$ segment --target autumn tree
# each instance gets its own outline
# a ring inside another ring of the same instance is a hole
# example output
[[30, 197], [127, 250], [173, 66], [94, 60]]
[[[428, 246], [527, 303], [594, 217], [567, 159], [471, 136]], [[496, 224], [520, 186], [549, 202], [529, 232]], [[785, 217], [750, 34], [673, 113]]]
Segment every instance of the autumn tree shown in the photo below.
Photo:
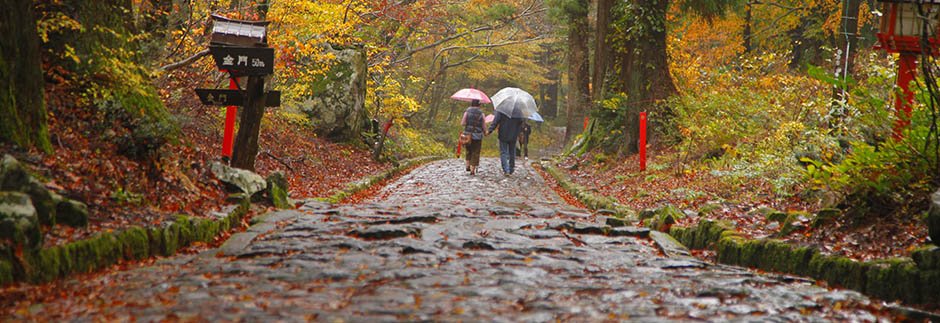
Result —
[[564, 24], [566, 28], [565, 32], [567, 37], [567, 77], [568, 85], [566, 111], [567, 115], [566, 130], [564, 139], [566, 143], [571, 141], [575, 135], [583, 131], [583, 119], [590, 106], [590, 68], [589, 61], [590, 53], [588, 47], [590, 32], [588, 20], [589, 4], [588, 0], [559, 0], [551, 3], [556, 9], [556, 15]]
[[39, 41], [32, 1], [3, 0], [0, 4], [0, 39], [0, 117], [0, 140], [14, 143], [23, 147], [36, 147], [47, 152], [52, 151], [47, 131], [46, 112], [43, 94], [44, 82], [41, 68]]

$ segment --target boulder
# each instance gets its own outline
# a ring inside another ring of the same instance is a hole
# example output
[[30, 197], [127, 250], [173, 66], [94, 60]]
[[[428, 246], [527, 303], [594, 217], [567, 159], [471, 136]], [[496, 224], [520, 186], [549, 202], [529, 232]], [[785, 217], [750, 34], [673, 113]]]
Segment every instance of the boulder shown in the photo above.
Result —
[[288, 194], [289, 185], [283, 173], [276, 172], [269, 175], [266, 180], [267, 186], [266, 194], [269, 200], [276, 208], [283, 209], [289, 209], [294, 207], [289, 201], [289, 192]]
[[309, 118], [316, 133], [321, 136], [334, 140], [344, 141], [358, 138], [360, 133], [369, 126], [369, 118], [365, 106], [367, 67], [365, 50], [361, 47], [337, 49], [328, 44], [323, 44], [325, 54], [330, 54], [335, 57], [335, 61], [327, 72], [318, 80], [313, 83], [313, 95], [302, 102], [301, 109]]
[[930, 210], [927, 216], [926, 220], [928, 228], [929, 236], [934, 244], [940, 244], [940, 190], [931, 195], [931, 203]]
[[42, 234], [36, 209], [33, 206], [28, 195], [20, 192], [7, 192], [0, 192], [0, 241], [0, 245], [5, 244], [9, 246], [23, 245], [31, 249], [36, 249], [41, 246], [42, 240]]
[[75, 227], [86, 227], [88, 224], [88, 218], [89, 212], [87, 206], [82, 202], [66, 199], [61, 199], [56, 205], [56, 222], [59, 224], [63, 224]]
[[56, 215], [56, 202], [54, 199], [54, 193], [50, 191], [40, 182], [28, 174], [23, 166], [16, 159], [9, 155], [5, 155], [0, 162], [0, 191], [11, 191], [22, 192], [28, 194], [33, 205], [36, 210], [40, 224], [54, 226], [55, 225]]
[[841, 216], [841, 210], [833, 208], [825, 208], [818, 211], [815, 217], [811, 223], [812, 228], [817, 228], [822, 226], [833, 222]]
[[19, 162], [13, 157], [5, 154], [0, 162], [0, 191], [19, 191], [29, 183], [30, 176], [28, 174]]
[[210, 170], [220, 181], [236, 188], [248, 196], [251, 196], [266, 189], [267, 183], [263, 177], [255, 173], [250, 171], [231, 167], [218, 162], [215, 162], [210, 165]]

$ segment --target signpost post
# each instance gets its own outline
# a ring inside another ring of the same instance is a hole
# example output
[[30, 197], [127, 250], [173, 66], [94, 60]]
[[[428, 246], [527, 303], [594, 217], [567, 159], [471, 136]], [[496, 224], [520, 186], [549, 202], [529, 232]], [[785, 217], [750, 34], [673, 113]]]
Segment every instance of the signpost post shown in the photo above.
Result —
[[[227, 106], [226, 111], [225, 129], [223, 137], [222, 154], [224, 158], [231, 158], [232, 167], [250, 170], [254, 170], [254, 161], [257, 154], [261, 120], [265, 107], [276, 107], [280, 105], [280, 92], [274, 91], [264, 92], [264, 77], [274, 73], [274, 49], [266, 46], [266, 21], [245, 21], [231, 19], [216, 15], [212, 15], [213, 25], [211, 41], [209, 48], [217, 67], [222, 71], [228, 73], [231, 79], [229, 89], [194, 89], [202, 103], [208, 105]], [[242, 107], [240, 124], [238, 133], [234, 134], [237, 106]], [[239, 76], [247, 76], [246, 89], [240, 89], [238, 82]]]

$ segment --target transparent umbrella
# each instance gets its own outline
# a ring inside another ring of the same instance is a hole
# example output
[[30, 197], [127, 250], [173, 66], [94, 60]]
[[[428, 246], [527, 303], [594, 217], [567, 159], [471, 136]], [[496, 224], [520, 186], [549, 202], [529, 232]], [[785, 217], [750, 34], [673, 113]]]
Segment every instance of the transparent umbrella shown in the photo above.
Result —
[[491, 97], [495, 110], [504, 114], [512, 118], [527, 118], [537, 112], [537, 106], [535, 100], [532, 95], [525, 91], [517, 88], [509, 87], [502, 89]]

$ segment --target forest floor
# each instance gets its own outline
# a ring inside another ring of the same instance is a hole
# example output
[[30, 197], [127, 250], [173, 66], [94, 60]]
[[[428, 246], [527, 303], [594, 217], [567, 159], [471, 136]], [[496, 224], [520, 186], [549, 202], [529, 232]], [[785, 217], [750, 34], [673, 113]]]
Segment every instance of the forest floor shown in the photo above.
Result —
[[[738, 231], [752, 238], [773, 237], [780, 229], [780, 224], [767, 220], [760, 210], [768, 208], [784, 212], [799, 211], [814, 213], [820, 209], [820, 204], [802, 199], [799, 194], [784, 196], [773, 193], [772, 185], [767, 179], [755, 178], [735, 183], [714, 175], [707, 170], [687, 166], [676, 167], [678, 152], [668, 148], [651, 149], [648, 165], [658, 163], [666, 167], [648, 167], [646, 171], [640, 172], [638, 157], [634, 155], [616, 163], [612, 157], [608, 161], [596, 163], [593, 155], [587, 154], [579, 158], [571, 157], [562, 161], [560, 165], [574, 182], [586, 187], [596, 189], [596, 193], [613, 197], [626, 206], [639, 210], [655, 208], [670, 204], [684, 210], [692, 210], [688, 216], [677, 221], [675, 225], [684, 226], [694, 225], [704, 218], [714, 220], [726, 220], [734, 223]], [[873, 216], [862, 219], [841, 218], [816, 228], [810, 227], [808, 218], [804, 224], [805, 228], [777, 238], [794, 244], [816, 246], [822, 253], [845, 256], [861, 261], [911, 255], [910, 251], [924, 244], [927, 237], [926, 225], [914, 214], [891, 216]], [[697, 210], [708, 204], [717, 206], [715, 210], [699, 217]], [[700, 255], [707, 258], [715, 255], [707, 251]]]
[[[58, 226], [46, 232], [45, 245], [52, 246], [89, 237], [99, 232], [116, 230], [135, 225], [143, 226], [156, 225], [177, 215], [206, 216], [227, 204], [227, 193], [209, 169], [210, 162], [220, 161], [224, 109], [203, 107], [194, 101], [178, 105], [192, 108], [170, 107], [171, 112], [179, 122], [181, 131], [178, 142], [165, 145], [157, 156], [135, 159], [122, 155], [118, 143], [126, 133], [119, 133], [123, 127], [112, 126], [102, 117], [94, 115], [87, 110], [57, 101], [51, 92], [50, 123], [54, 153], [46, 155], [33, 151], [24, 151], [8, 146], [0, 146], [0, 151], [9, 153], [25, 164], [46, 183], [47, 187], [67, 197], [86, 203], [89, 207], [89, 225], [85, 228]], [[288, 114], [270, 108], [264, 117], [260, 138], [260, 150], [256, 160], [256, 172], [263, 176], [276, 172], [283, 172], [288, 180], [292, 197], [323, 197], [351, 182], [391, 167], [389, 163], [377, 163], [371, 160], [369, 151], [359, 147], [334, 143], [316, 136], [311, 129]]]

